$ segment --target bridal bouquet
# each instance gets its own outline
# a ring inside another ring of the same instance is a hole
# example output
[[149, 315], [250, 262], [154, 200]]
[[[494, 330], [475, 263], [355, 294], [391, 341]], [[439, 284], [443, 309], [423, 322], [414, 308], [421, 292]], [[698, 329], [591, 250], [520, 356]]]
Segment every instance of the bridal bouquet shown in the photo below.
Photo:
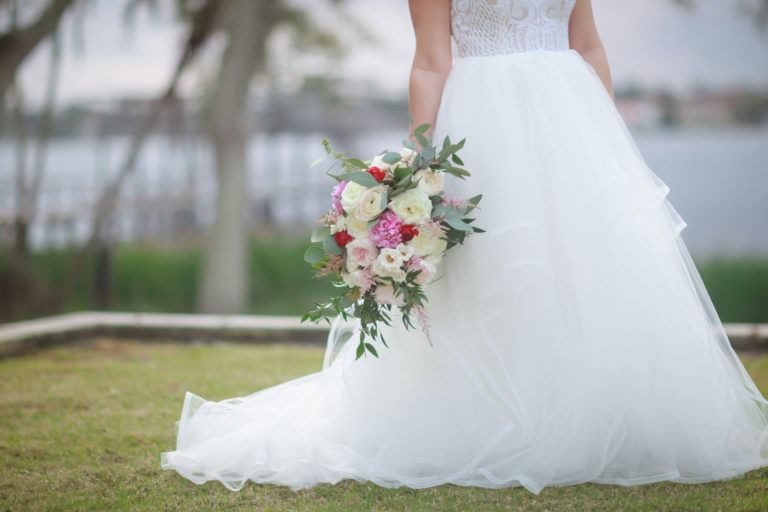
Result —
[[[403, 141], [404, 146], [399, 152], [383, 151], [369, 160], [350, 158], [333, 150], [327, 140], [323, 140], [324, 151], [335, 160], [326, 173], [337, 181], [332, 193], [332, 208], [320, 218], [304, 258], [316, 270], [315, 277], [329, 277], [342, 292], [325, 303], [318, 303], [300, 319], [316, 322], [338, 315], [346, 319], [353, 317], [360, 320], [360, 335], [356, 359], [368, 352], [379, 357], [372, 341], [379, 340], [386, 347], [386, 342], [379, 328], [380, 324], [390, 325], [392, 307], [400, 309], [403, 324], [409, 329], [414, 327], [414, 316], [431, 344], [429, 317], [425, 308], [427, 298], [422, 288], [436, 278], [438, 265], [448, 249], [463, 242], [469, 234], [484, 231], [471, 223], [475, 220], [467, 216], [479, 205], [481, 194], [466, 200], [446, 197], [443, 180], [447, 174], [463, 179], [470, 175], [457, 153], [464, 145], [465, 138], [453, 145], [447, 135], [439, 151], [424, 134], [430, 125], [424, 124], [414, 129], [413, 135], [422, 149], [418, 152], [410, 140]], [[339, 174], [331, 172], [339, 166]]]

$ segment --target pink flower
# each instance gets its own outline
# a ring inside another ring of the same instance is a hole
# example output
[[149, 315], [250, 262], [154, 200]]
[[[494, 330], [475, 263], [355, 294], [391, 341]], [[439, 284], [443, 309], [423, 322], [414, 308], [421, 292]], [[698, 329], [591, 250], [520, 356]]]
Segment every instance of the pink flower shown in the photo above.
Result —
[[371, 228], [370, 235], [377, 247], [394, 248], [403, 241], [401, 232], [402, 222], [396, 213], [390, 210], [385, 210], [380, 216], [378, 222]]
[[364, 238], [362, 239], [356, 239], [348, 244], [346, 245], [348, 262], [353, 268], [349, 268], [352, 270], [357, 267], [368, 267], [376, 260], [379, 251], [369, 239]]
[[468, 201], [464, 199], [452, 198], [444, 196], [442, 199], [442, 204], [450, 206], [461, 209], [468, 207]]
[[338, 183], [333, 189], [331, 194], [333, 207], [336, 211], [341, 212], [343, 211], [341, 200], [341, 195], [348, 182], [349, 181], [343, 180]]

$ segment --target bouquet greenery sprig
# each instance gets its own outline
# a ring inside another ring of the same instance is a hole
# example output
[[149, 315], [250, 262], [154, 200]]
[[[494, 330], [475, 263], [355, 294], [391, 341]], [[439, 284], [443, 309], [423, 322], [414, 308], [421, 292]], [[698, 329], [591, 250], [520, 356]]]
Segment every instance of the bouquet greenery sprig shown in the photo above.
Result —
[[425, 134], [431, 125], [422, 123], [411, 133], [421, 149], [417, 150], [412, 140], [404, 140], [400, 152], [384, 150], [369, 160], [348, 157], [333, 150], [327, 139], [322, 142], [325, 152], [335, 160], [326, 173], [338, 182], [331, 192], [332, 208], [320, 218], [304, 257], [315, 271], [315, 277], [329, 278], [341, 292], [324, 303], [316, 303], [300, 320], [317, 322], [341, 315], [342, 319], [356, 318], [360, 321], [359, 342], [355, 353], [358, 359], [367, 353], [379, 357], [374, 342], [379, 341], [387, 347], [380, 325], [391, 325], [393, 308], [399, 309], [405, 329], [415, 328], [414, 317], [431, 344], [430, 321], [426, 308], [427, 298], [424, 287], [438, 277], [438, 268], [447, 250], [463, 242], [470, 234], [484, 231], [472, 224], [475, 219], [469, 215], [480, 204], [481, 194], [465, 200], [447, 197], [443, 187], [446, 174], [463, 180], [470, 175], [458, 153], [465, 145], [465, 138], [454, 144], [447, 135], [438, 150]]

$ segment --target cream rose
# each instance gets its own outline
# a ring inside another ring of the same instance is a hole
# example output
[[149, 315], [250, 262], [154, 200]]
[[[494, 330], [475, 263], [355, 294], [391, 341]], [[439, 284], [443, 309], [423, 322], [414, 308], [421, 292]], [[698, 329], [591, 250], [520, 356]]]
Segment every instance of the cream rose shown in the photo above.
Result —
[[441, 256], [443, 252], [447, 249], [447, 241], [439, 236], [438, 232], [436, 230], [426, 229], [420, 229], [419, 234], [407, 243], [413, 248], [416, 255], [421, 257], [436, 256]]
[[374, 219], [387, 207], [387, 187], [380, 185], [365, 190], [350, 214], [357, 219], [366, 222]]
[[364, 186], [351, 181], [346, 184], [341, 195], [341, 204], [345, 212], [350, 213], [358, 203], [363, 195], [368, 189]]
[[419, 189], [423, 190], [428, 196], [432, 196], [438, 194], [443, 190], [444, 184], [444, 172], [436, 172], [430, 169], [424, 169], [415, 173], [414, 177], [417, 181]]
[[406, 191], [398, 195], [390, 201], [389, 206], [406, 224], [418, 224], [429, 219], [432, 209], [432, 204], [427, 194], [418, 188], [414, 188]]
[[345, 228], [348, 232], [351, 235], [356, 239], [369, 237], [368, 221], [362, 220], [352, 215], [345, 217]]
[[354, 239], [346, 245], [347, 259], [348, 268], [367, 267], [371, 265], [375, 261], [378, 256], [378, 250], [373, 242], [369, 238]]
[[402, 296], [395, 296], [394, 287], [389, 283], [378, 283], [374, 292], [374, 297], [378, 303], [387, 304], [398, 306], [404, 303]]

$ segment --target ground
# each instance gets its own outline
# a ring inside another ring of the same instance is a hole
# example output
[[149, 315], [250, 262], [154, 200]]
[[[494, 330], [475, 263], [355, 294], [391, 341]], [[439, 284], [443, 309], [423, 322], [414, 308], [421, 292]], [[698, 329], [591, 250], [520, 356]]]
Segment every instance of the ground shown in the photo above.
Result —
[[[303, 346], [222, 344], [192, 346], [167, 343], [144, 343], [98, 339], [75, 346], [52, 348], [38, 354], [0, 360], [0, 510], [343, 510], [511, 510], [703, 510], [748, 511], [768, 510], [768, 469], [754, 471], [734, 480], [697, 485], [654, 484], [629, 488], [592, 484], [545, 489], [538, 497], [521, 488], [494, 490], [448, 486], [422, 490], [380, 488], [374, 485], [349, 482], [294, 492], [284, 488], [250, 484], [238, 492], [229, 491], [216, 481], [197, 486], [173, 472], [159, 469], [159, 453], [174, 448], [174, 427], [186, 389], [211, 400], [239, 396], [319, 369], [323, 354], [319, 348]], [[768, 354], [743, 355], [746, 366], [764, 394], [768, 393]]]

